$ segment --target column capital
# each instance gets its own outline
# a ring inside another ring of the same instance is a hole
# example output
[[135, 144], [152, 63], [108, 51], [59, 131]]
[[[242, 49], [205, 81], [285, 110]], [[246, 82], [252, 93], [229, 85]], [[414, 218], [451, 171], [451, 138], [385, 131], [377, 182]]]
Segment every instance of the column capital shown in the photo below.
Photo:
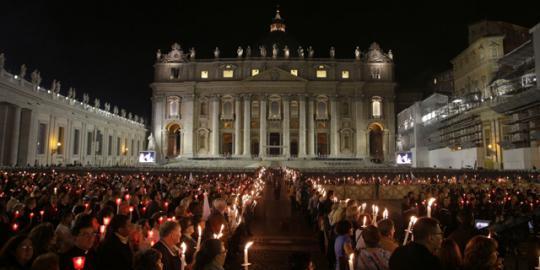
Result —
[[291, 95], [289, 94], [285, 94], [281, 95], [282, 100], [285, 101], [289, 101], [291, 99]]
[[195, 99], [195, 95], [193, 94], [184, 94], [180, 96], [183, 99], [181, 100], [193, 101]]
[[240, 94], [240, 97], [244, 99], [245, 100], [250, 100], [252, 95], [253, 94]]
[[212, 94], [211, 96], [210, 94], [210, 99], [214, 101], [219, 100], [221, 96], [222, 95], [216, 94]]

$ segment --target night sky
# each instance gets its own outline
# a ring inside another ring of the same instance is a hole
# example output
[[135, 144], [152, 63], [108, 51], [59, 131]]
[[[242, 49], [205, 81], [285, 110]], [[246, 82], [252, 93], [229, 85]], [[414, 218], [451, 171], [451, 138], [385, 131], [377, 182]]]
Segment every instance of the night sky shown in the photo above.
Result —
[[365, 51], [374, 40], [385, 50], [393, 49], [398, 82], [403, 88], [412, 89], [422, 86], [422, 80], [428, 74], [450, 68], [449, 61], [467, 46], [467, 24], [483, 19], [502, 20], [530, 28], [540, 21], [539, 9], [531, 7], [532, 1], [415, 1], [279, 1], [181, 1], [119, 1], [111, 0], [58, 2], [42, 1], [4, 0], [0, 5], [0, 51], [5, 53], [7, 60], [6, 69], [17, 73], [21, 64], [26, 63], [29, 73], [38, 68], [41, 72], [44, 86], [48, 88], [54, 78], [62, 81], [62, 92], [66, 93], [70, 86], [76, 87], [79, 99], [84, 91], [104, 102], [110, 102], [149, 119], [151, 108], [151, 90], [149, 86], [153, 78], [153, 65], [157, 48], [168, 53], [173, 42], [179, 42], [185, 51], [193, 45], [197, 50], [197, 58], [211, 58], [213, 49], [218, 45], [223, 57], [235, 56], [237, 46], [257, 43], [266, 35], [278, 3], [289, 33], [305, 47], [314, 46], [316, 56], [327, 56], [329, 47], [335, 45], [337, 58], [352, 58], [355, 45]]

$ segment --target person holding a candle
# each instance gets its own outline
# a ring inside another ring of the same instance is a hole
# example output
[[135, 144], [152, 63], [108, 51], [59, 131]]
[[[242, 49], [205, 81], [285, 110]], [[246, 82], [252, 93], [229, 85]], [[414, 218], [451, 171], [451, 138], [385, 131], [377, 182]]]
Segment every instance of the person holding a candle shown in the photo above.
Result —
[[440, 261], [437, 255], [443, 239], [443, 233], [436, 219], [426, 217], [422, 217], [417, 220], [412, 229], [414, 240], [406, 245], [396, 249], [390, 258], [389, 264], [390, 270], [404, 270], [408, 269], [423, 270], [441, 269]]
[[197, 253], [193, 270], [224, 270], [223, 265], [224, 265], [227, 253], [227, 250], [221, 240], [217, 239], [207, 239], [202, 245], [201, 250]]
[[60, 265], [62, 270], [67, 270], [75, 269], [73, 266], [73, 258], [84, 256], [85, 260], [84, 270], [92, 270], [96, 269], [96, 255], [93, 248], [94, 241], [97, 232], [93, 225], [93, 216], [86, 214], [82, 214], [76, 218], [71, 230], [71, 234], [73, 235], [73, 246], [69, 250], [62, 254], [60, 254]]
[[184, 218], [179, 221], [181, 228], [182, 234], [180, 242], [185, 243], [187, 247], [186, 252], [186, 260], [187, 264], [191, 264], [194, 258], [194, 254], [196, 249], [197, 243], [197, 241], [191, 236], [193, 235], [195, 231], [194, 226], [190, 218]]
[[115, 215], [111, 220], [105, 237], [98, 248], [98, 269], [131, 270], [132, 268], [133, 258], [133, 254], [128, 242], [131, 228], [131, 224], [127, 215]]
[[467, 244], [465, 249], [464, 258], [464, 270], [496, 270], [503, 269], [502, 265], [502, 261], [498, 257], [498, 244], [495, 239], [484, 236], [479, 235], [472, 238]]
[[177, 222], [173, 221], [167, 221], [160, 225], [160, 229], [159, 232], [160, 240], [152, 247], [161, 253], [162, 257], [163, 266], [163, 270], [177, 270], [181, 269], [181, 259], [179, 255], [180, 251], [177, 245], [180, 243], [181, 235], [181, 227]]
[[334, 251], [336, 260], [336, 264], [335, 269], [338, 270], [346, 269], [345, 265], [348, 265], [347, 261], [350, 254], [354, 252], [351, 236], [352, 234], [352, 225], [347, 220], [342, 220], [337, 223], [335, 229], [338, 236], [336, 238], [334, 244]]
[[73, 214], [70, 212], [66, 212], [60, 217], [60, 222], [56, 228], [55, 232], [58, 250], [61, 254], [65, 252], [73, 245], [73, 238], [70, 227], [73, 220]]

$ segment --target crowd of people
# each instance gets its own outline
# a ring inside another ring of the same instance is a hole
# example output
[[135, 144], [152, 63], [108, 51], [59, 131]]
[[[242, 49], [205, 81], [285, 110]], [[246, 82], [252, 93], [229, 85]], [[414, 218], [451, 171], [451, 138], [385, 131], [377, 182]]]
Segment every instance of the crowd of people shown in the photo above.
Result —
[[[540, 179], [537, 173], [528, 173], [505, 176], [494, 174], [481, 176], [471, 173], [456, 175], [425, 175], [401, 174], [374, 176], [370, 175], [319, 175], [311, 174], [301, 175], [298, 171], [286, 170], [290, 186], [289, 196], [294, 208], [303, 209], [309, 221], [317, 232], [321, 251], [326, 254], [330, 269], [343, 270], [426, 269], [503, 269], [503, 258], [508, 251], [538, 234], [540, 225]], [[357, 198], [337, 198], [331, 186], [364, 185], [418, 185], [418, 190], [407, 194], [402, 200], [399, 214], [393, 216], [383, 215], [372, 200], [372, 208]], [[536, 252], [540, 247], [532, 245], [528, 265], [534, 267], [538, 261]]]
[[51, 170], [35, 171], [9, 170], [0, 172], [0, 240], [3, 244], [0, 250], [0, 269], [65, 270], [69, 269], [84, 270], [118, 269], [135, 270], [204, 270], [241, 269], [243, 247], [251, 235], [250, 228], [254, 210], [264, 185], [264, 168], [252, 173], [201, 174], [197, 175], [177, 173], [116, 173], [64, 172]]

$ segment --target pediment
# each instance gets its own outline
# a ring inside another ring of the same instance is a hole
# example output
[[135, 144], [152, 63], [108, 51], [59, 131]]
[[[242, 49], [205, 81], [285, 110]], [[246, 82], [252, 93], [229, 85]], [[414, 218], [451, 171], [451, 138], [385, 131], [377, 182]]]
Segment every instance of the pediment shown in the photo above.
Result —
[[244, 81], [292, 81], [305, 82], [308, 81], [300, 77], [292, 75], [291, 73], [282, 69], [275, 67], [274, 67], [259, 73], [260, 74], [245, 79]]

